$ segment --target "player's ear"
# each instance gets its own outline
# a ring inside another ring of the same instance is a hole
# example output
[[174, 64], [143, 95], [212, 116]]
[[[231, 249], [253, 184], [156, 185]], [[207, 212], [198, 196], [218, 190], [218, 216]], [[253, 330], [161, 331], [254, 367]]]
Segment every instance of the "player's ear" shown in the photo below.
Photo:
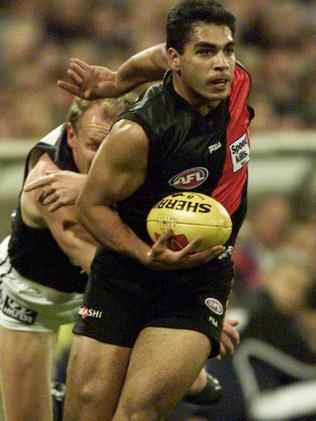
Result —
[[69, 121], [67, 124], [67, 142], [69, 146], [69, 147], [73, 148], [76, 137], [76, 133], [71, 123]]
[[172, 47], [168, 49], [168, 64], [172, 71], [177, 72], [177, 74], [180, 70], [180, 54]]

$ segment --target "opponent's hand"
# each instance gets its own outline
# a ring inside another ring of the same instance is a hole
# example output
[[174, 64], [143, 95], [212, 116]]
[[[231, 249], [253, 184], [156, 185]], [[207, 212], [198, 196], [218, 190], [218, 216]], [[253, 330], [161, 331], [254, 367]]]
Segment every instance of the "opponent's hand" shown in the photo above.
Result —
[[239, 323], [239, 321], [230, 319], [225, 317], [223, 322], [223, 326], [220, 339], [220, 352], [218, 357], [219, 359], [225, 355], [234, 353], [236, 348], [240, 342], [240, 336], [238, 331], [236, 327]]
[[172, 233], [171, 229], [168, 229], [163, 235], [162, 234], [153, 245], [148, 255], [148, 265], [154, 269], [159, 270], [174, 270], [190, 268], [200, 264], [206, 263], [224, 252], [225, 248], [221, 245], [206, 249], [195, 253], [195, 250], [202, 238], [198, 237], [192, 241], [180, 251], [173, 251], [168, 246], [168, 240]]
[[37, 201], [44, 206], [48, 206], [48, 211], [52, 212], [64, 206], [74, 205], [78, 197], [81, 192], [86, 179], [86, 175], [68, 171], [46, 171], [47, 175], [39, 178], [29, 183], [24, 186], [24, 191], [28, 192], [39, 188], [43, 188], [37, 197]]
[[90, 65], [77, 58], [71, 58], [67, 72], [67, 73], [71, 80], [71, 83], [61, 80], [57, 81], [58, 86], [74, 95], [78, 96], [84, 99], [90, 100], [109, 97], [116, 97], [120, 95], [116, 85], [116, 73], [105, 67]]

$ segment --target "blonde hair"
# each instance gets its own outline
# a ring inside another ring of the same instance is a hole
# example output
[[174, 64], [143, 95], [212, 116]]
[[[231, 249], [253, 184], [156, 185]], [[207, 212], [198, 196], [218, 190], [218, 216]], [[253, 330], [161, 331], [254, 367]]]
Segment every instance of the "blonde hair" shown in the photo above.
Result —
[[67, 121], [70, 122], [74, 130], [77, 131], [78, 123], [83, 114], [90, 108], [98, 103], [102, 108], [102, 114], [103, 118], [116, 118], [132, 104], [139, 97], [136, 93], [132, 91], [117, 98], [109, 98], [93, 100], [87, 100], [77, 97], [75, 97], [71, 105], [67, 115]]

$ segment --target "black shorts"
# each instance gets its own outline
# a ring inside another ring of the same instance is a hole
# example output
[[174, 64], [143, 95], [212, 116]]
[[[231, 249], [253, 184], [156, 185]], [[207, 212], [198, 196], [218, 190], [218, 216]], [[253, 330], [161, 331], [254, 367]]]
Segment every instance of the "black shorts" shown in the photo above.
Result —
[[76, 334], [91, 337], [102, 342], [132, 348], [141, 330], [147, 327], [159, 327], [194, 330], [203, 333], [212, 341], [212, 357], [217, 355], [219, 351], [219, 340], [233, 274], [232, 264], [229, 258], [225, 259], [214, 266], [204, 265], [188, 270], [161, 272], [151, 270], [130, 259], [101, 248], [97, 253], [91, 268], [91, 275], [84, 295], [83, 304], [73, 330]]

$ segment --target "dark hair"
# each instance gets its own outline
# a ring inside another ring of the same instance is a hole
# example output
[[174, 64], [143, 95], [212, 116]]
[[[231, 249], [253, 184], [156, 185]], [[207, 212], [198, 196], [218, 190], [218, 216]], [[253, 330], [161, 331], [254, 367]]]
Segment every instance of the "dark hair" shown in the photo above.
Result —
[[166, 32], [167, 36], [166, 45], [167, 49], [171, 47], [178, 51], [178, 53], [182, 54], [185, 46], [189, 39], [193, 24], [199, 22], [205, 22], [228, 26], [234, 36], [235, 32], [236, 17], [232, 14], [219, 3], [212, 0], [182, 0], [170, 10], [168, 15]]

